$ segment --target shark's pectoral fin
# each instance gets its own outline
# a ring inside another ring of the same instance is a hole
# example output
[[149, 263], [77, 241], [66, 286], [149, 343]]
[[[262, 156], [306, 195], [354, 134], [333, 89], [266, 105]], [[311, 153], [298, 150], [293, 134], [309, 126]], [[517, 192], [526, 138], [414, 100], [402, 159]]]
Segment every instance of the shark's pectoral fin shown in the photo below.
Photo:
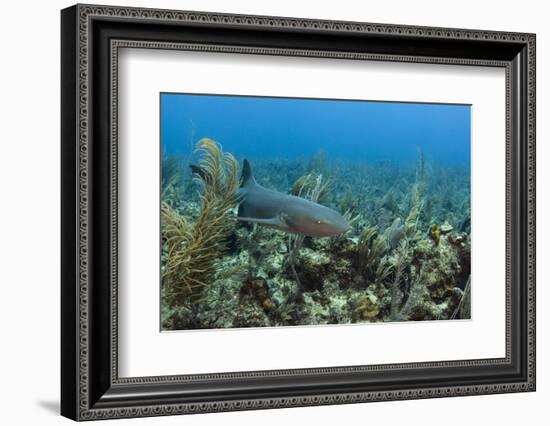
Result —
[[237, 219], [241, 221], [259, 224], [260, 225], [270, 226], [282, 228], [285, 228], [287, 225], [281, 217], [265, 218], [243, 217], [238, 216]]

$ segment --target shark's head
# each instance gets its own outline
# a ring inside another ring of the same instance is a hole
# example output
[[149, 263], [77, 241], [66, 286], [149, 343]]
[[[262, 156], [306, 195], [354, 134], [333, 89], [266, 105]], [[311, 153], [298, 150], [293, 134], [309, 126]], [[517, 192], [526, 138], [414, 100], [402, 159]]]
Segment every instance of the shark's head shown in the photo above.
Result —
[[334, 210], [320, 204], [308, 202], [308, 208], [301, 208], [294, 212], [287, 220], [289, 231], [309, 236], [320, 237], [330, 237], [340, 235], [350, 229], [350, 226], [344, 217]]

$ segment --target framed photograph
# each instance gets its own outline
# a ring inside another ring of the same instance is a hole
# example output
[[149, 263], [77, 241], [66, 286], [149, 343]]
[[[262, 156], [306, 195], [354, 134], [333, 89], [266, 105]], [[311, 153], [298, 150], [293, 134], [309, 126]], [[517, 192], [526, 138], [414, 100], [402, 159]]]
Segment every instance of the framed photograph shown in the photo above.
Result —
[[84, 420], [514, 392], [535, 391], [535, 34], [114, 7], [77, 5], [61, 11], [62, 87], [62, 368], [61, 413], [69, 419]]

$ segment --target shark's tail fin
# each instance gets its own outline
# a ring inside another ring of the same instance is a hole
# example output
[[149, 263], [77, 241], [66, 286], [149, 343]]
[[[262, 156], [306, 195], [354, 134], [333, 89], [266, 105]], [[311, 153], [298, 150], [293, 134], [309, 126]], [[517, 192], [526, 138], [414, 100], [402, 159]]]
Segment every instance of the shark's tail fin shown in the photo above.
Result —
[[241, 187], [251, 186], [256, 184], [256, 181], [254, 177], [248, 160], [244, 158], [243, 164], [241, 180]]

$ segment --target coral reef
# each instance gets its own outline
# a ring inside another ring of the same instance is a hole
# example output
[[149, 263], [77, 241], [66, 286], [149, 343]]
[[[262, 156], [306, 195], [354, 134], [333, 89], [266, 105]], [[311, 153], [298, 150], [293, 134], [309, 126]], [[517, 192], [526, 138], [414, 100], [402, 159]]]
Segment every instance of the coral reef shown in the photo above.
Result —
[[188, 169], [181, 167], [182, 161], [170, 160], [163, 168], [162, 215], [162, 327], [167, 330], [186, 329], [279, 326], [372, 322], [470, 319], [471, 280], [470, 275], [470, 173], [467, 167], [441, 167], [429, 161], [419, 149], [417, 165], [348, 163], [344, 165], [328, 159], [324, 151], [320, 151], [310, 159], [254, 159], [255, 175], [258, 182], [269, 188], [303, 197], [340, 211], [352, 227], [346, 234], [329, 238], [314, 238], [285, 233], [278, 230], [236, 221], [234, 210], [238, 203], [238, 162], [229, 154], [224, 154], [219, 145], [206, 138], [197, 144], [200, 170], [192, 180]]

